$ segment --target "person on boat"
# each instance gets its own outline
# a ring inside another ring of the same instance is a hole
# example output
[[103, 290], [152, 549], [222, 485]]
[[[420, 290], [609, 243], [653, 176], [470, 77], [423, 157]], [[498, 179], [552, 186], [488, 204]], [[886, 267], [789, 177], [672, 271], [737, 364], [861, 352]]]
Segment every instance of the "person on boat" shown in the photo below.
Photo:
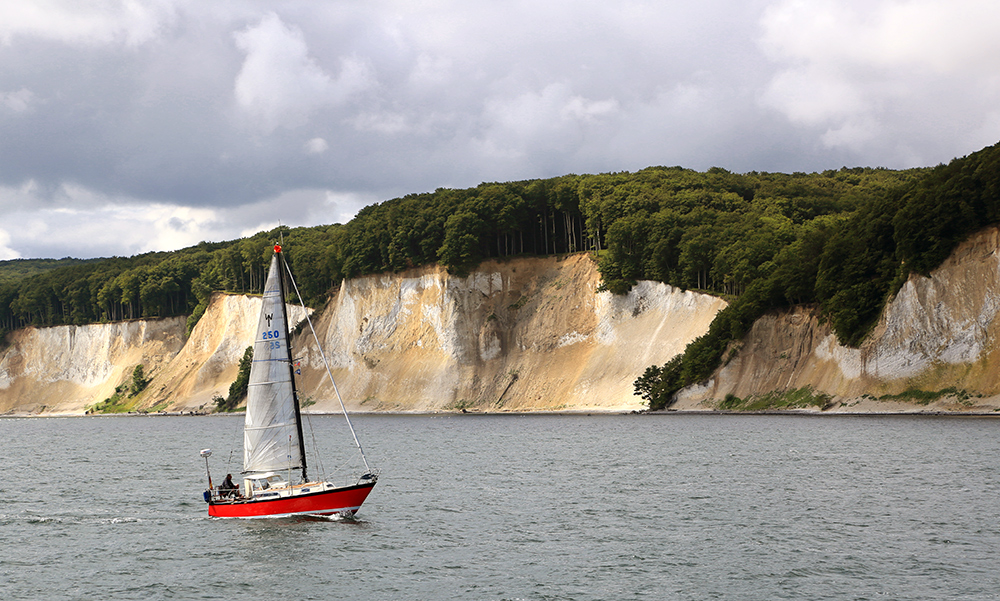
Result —
[[220, 486], [219, 485], [220, 496], [225, 497], [231, 496], [235, 496], [238, 490], [238, 486], [232, 481], [232, 474], [227, 474], [226, 478]]

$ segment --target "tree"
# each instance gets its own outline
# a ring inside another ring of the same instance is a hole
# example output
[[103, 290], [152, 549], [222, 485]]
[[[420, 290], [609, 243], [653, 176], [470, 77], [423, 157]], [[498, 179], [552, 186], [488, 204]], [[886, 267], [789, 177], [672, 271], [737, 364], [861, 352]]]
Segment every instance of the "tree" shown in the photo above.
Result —
[[229, 388], [228, 395], [224, 400], [221, 396], [216, 398], [216, 403], [218, 411], [232, 411], [247, 397], [250, 373], [250, 369], [253, 358], [253, 345], [247, 347], [239, 363], [238, 373], [236, 378]]
[[449, 270], [456, 273], [463, 274], [480, 262], [483, 256], [481, 244], [485, 231], [485, 225], [480, 217], [474, 213], [467, 211], [454, 214], [448, 218], [445, 227], [445, 240], [438, 253], [441, 261]]
[[129, 397], [137, 396], [140, 393], [147, 387], [151, 380], [146, 378], [144, 374], [143, 364], [139, 364], [133, 369], [131, 385], [129, 389]]
[[681, 371], [683, 356], [677, 355], [661, 367], [654, 365], [647, 368], [643, 375], [638, 378], [634, 383], [635, 394], [641, 397], [646, 403], [650, 410], [660, 410], [668, 408], [674, 402], [676, 393], [682, 386]]

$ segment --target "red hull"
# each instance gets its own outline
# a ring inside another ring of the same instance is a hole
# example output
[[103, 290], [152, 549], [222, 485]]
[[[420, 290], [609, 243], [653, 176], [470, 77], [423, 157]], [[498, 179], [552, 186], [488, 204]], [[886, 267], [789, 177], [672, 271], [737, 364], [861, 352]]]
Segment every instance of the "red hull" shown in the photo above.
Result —
[[352, 514], [358, 510], [376, 483], [371, 483], [320, 492], [275, 499], [224, 501], [212, 501], [209, 505], [209, 515], [213, 517], [230, 517], [247, 518], [270, 517], [285, 517], [301, 515], [329, 515], [348, 512]]

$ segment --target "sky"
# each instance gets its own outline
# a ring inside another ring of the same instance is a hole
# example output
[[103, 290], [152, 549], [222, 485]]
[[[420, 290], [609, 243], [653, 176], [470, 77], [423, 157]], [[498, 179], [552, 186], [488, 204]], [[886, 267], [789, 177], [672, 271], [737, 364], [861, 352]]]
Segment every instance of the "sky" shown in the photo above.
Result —
[[857, 166], [900, 168], [937, 165], [1000, 142], [1000, 3], [993, 0], [571, 0], [267, 0], [29, 0], [0, 3], [0, 259], [125, 256], [247, 236], [282, 224], [295, 227], [347, 222], [363, 206], [412, 193], [563, 175], [637, 170], [658, 165], [734, 171], [810, 172]]

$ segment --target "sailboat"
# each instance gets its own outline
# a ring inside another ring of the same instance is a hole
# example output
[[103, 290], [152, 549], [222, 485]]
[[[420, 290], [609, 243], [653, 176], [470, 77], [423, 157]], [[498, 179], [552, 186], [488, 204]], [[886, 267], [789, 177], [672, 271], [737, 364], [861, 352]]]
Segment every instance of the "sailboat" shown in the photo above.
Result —
[[[345, 483], [336, 484], [325, 479], [309, 479], [299, 399], [295, 385], [295, 370], [289, 340], [284, 270], [297, 295], [298, 291], [280, 246], [276, 243], [268, 272], [253, 350], [250, 372], [244, 429], [244, 453], [242, 486], [232, 483], [228, 476], [225, 485], [213, 487], [208, 462], [211, 449], [201, 450], [201, 456], [205, 458], [209, 486], [204, 495], [210, 517], [248, 518], [311, 515], [354, 515], [376, 484], [378, 473], [370, 468], [321, 347], [320, 353], [365, 469], [361, 475]], [[307, 314], [309, 327], [318, 345], [319, 340]]]

